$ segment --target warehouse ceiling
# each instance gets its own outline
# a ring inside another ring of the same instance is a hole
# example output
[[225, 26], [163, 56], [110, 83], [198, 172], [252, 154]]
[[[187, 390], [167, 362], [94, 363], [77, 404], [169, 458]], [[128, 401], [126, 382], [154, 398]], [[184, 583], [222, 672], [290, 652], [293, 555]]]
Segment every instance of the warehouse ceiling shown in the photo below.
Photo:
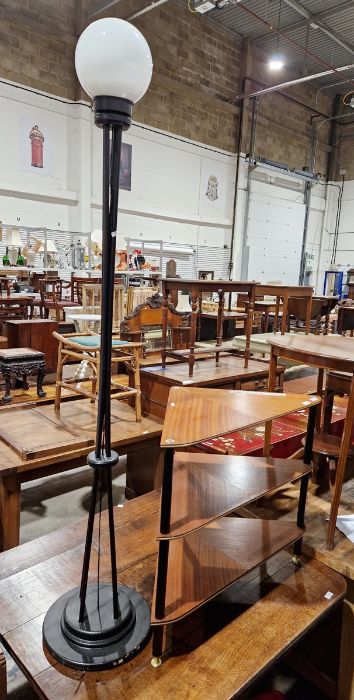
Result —
[[[242, 38], [248, 38], [267, 55], [279, 53], [283, 56], [285, 66], [294, 69], [300, 76], [316, 74], [331, 69], [354, 64], [354, 0], [209, 0], [215, 4], [224, 6], [206, 12], [203, 17], [213, 21]], [[133, 20], [142, 14], [154, 12], [166, 3], [180, 2], [193, 11], [194, 4], [203, 0], [89, 0], [90, 20], [96, 19], [101, 13], [109, 15], [109, 9], [114, 7], [114, 14], [123, 18]], [[316, 79], [315, 83], [329, 94], [345, 93], [354, 89], [354, 67], [340, 74], [336, 73]], [[272, 75], [272, 82], [282, 82], [281, 71]]]
[[[314, 74], [327, 70], [326, 66], [337, 68], [354, 63], [354, 0], [240, 0], [230, 0], [223, 8], [209, 11], [208, 17], [244, 38], [250, 38], [255, 45], [270, 55], [278, 51], [284, 58], [286, 65], [297, 70], [302, 75]], [[354, 87], [344, 79], [354, 79], [354, 68], [340, 75], [326, 76], [315, 81], [322, 87], [329, 86], [325, 91], [333, 94], [346, 92]], [[278, 26], [280, 31], [279, 46], [277, 32]]]

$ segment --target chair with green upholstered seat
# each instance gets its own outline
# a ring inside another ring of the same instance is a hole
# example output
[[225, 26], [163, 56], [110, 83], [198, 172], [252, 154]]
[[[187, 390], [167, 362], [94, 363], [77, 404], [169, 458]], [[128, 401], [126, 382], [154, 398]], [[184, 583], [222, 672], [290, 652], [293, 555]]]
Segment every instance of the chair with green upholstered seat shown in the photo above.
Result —
[[[55, 402], [55, 411], [60, 412], [61, 389], [65, 388], [88, 397], [93, 401], [97, 399], [99, 391], [98, 385], [100, 361], [100, 335], [89, 333], [63, 334], [54, 331], [53, 336], [59, 341]], [[134, 398], [136, 418], [137, 422], [141, 420], [141, 402], [139, 356], [143, 344], [131, 342], [112, 338], [112, 366], [123, 362], [132, 380], [132, 387], [117, 382], [113, 377], [111, 381], [111, 396], [118, 399], [125, 399]], [[75, 362], [84, 363], [90, 367], [90, 376], [83, 378], [75, 376], [63, 380], [63, 369], [65, 365]], [[91, 382], [91, 391], [87, 386], [86, 382]]]

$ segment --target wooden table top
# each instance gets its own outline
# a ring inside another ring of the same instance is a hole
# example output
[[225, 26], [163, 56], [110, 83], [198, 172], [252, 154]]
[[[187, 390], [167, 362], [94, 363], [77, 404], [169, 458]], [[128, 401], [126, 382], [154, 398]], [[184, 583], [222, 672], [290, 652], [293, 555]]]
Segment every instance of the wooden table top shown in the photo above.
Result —
[[313, 295], [313, 288], [310, 286], [288, 285], [274, 284], [265, 284], [257, 284], [256, 290], [256, 294], [260, 294], [282, 296], [289, 293], [289, 296], [312, 297]]
[[[301, 568], [294, 568], [288, 553], [282, 552], [267, 563], [267, 573], [258, 568], [231, 587], [201, 612], [197, 611], [173, 627], [171, 637], [172, 651], [158, 670], [151, 667], [151, 643], [129, 663], [111, 671], [87, 673], [65, 668], [53, 660], [42, 647], [42, 622], [47, 609], [59, 596], [79, 583], [86, 525], [85, 520], [4, 553], [0, 554], [0, 629], [1, 640], [23, 671], [42, 700], [90, 700], [96, 699], [150, 700], [176, 698], [227, 700], [238, 696], [309, 630], [323, 618], [344, 596], [346, 588], [343, 577], [316, 561], [306, 560]], [[155, 540], [160, 498], [156, 491], [125, 503], [124, 508], [115, 508], [115, 524], [118, 547], [118, 578], [123, 583], [136, 586], [150, 604], [156, 564], [157, 544]], [[103, 579], [109, 580], [108, 532], [107, 511], [102, 516], [102, 541], [101, 572]], [[91, 572], [94, 577], [96, 567], [97, 525], [96, 521]], [[325, 596], [328, 591], [332, 592], [332, 597]]]
[[166, 448], [190, 445], [215, 437], [265, 422], [321, 402], [321, 397], [298, 394], [268, 393], [264, 392], [190, 387], [174, 387], [170, 390], [161, 440], [161, 446]]
[[354, 372], [354, 343], [352, 338], [345, 337], [338, 335], [329, 335], [323, 336], [290, 334], [282, 336], [279, 334], [275, 334], [271, 337], [267, 337], [267, 341], [276, 352], [277, 355], [299, 360], [316, 367], [320, 367], [342, 371]]
[[153, 375], [158, 378], [161, 383], [170, 385], [171, 383], [182, 386], [198, 386], [198, 384], [205, 385], [207, 382], [211, 384], [230, 379], [230, 381], [240, 379], [247, 377], [251, 378], [262, 378], [268, 376], [269, 368], [268, 363], [259, 361], [251, 360], [247, 368], [244, 367], [244, 361], [243, 357], [231, 356], [222, 356], [217, 366], [214, 359], [207, 359], [199, 360], [195, 363], [194, 368], [193, 377], [189, 378], [186, 373], [185, 365], [179, 363], [170, 363], [165, 369], [159, 364], [149, 366], [141, 368], [141, 375], [145, 377]]
[[[26, 407], [9, 407], [0, 408], [0, 431], [7, 432], [24, 447], [23, 457], [4, 440], [0, 439], [1, 458], [0, 463], [0, 477], [15, 473], [22, 473], [37, 467], [51, 465], [82, 457], [90, 451], [89, 445], [93, 444], [96, 428], [97, 406], [86, 399], [62, 401], [60, 415], [55, 413], [53, 403], [43, 404], [32, 404]], [[162, 430], [162, 420], [156, 417], [142, 416], [141, 422], [135, 421], [135, 412], [121, 401], [112, 401], [112, 447], [122, 454], [132, 450], [138, 442], [140, 447], [151, 439], [155, 439], [158, 445]], [[44, 449], [41, 454], [40, 446], [58, 441], [63, 433], [71, 433], [73, 440], [72, 445], [58, 447], [46, 455]], [[26, 455], [26, 450], [37, 451], [38, 456], [30, 459]], [[82, 439], [83, 446], [75, 445], [75, 436]], [[53, 435], [57, 431], [57, 438]]]

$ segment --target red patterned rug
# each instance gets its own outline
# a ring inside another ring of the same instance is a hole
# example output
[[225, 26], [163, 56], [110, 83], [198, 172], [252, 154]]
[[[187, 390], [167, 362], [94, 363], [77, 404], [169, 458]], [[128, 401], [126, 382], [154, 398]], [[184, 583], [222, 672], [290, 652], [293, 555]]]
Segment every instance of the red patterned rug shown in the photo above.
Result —
[[[241, 455], [250, 454], [257, 456], [262, 456], [264, 440], [264, 424], [255, 427], [231, 433], [198, 444], [198, 450], [214, 453]], [[271, 456], [288, 458], [301, 447], [301, 441], [306, 432], [307, 420], [307, 410], [303, 409], [272, 422], [271, 445]], [[332, 414], [332, 432], [337, 435], [341, 435], [346, 411], [346, 407], [343, 399], [338, 399], [334, 406]]]

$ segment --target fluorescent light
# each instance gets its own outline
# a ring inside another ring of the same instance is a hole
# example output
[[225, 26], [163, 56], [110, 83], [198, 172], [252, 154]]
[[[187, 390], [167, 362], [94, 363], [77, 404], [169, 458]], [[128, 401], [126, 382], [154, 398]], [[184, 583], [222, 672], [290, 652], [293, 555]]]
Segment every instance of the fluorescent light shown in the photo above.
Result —
[[270, 70], [274, 70], [276, 71], [282, 69], [284, 65], [284, 61], [283, 57], [277, 54], [275, 54], [269, 59], [268, 66]]

